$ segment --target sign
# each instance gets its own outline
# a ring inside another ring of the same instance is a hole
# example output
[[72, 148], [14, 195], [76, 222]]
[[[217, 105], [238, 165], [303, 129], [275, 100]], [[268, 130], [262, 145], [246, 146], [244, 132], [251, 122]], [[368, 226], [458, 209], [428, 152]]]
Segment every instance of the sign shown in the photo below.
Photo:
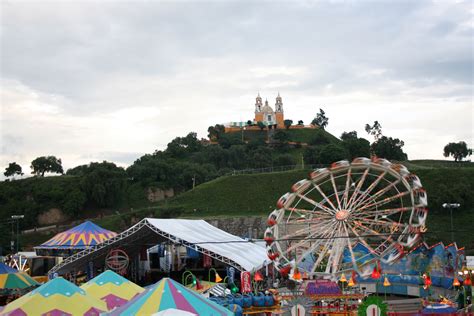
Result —
[[466, 267], [469, 269], [474, 269], [474, 256], [466, 256]]
[[242, 272], [241, 275], [241, 293], [248, 293], [252, 291], [251, 284], [251, 276], [250, 272]]
[[113, 249], [108, 253], [106, 258], [105, 261], [106, 267], [111, 270], [120, 274], [125, 274], [129, 265], [129, 258], [126, 252], [120, 249]]
[[205, 254], [203, 256], [203, 264], [204, 268], [210, 268], [212, 265], [212, 258], [209, 256]]
[[235, 277], [235, 268], [233, 267], [228, 267], [227, 272], [227, 276], [230, 284], [234, 283]]

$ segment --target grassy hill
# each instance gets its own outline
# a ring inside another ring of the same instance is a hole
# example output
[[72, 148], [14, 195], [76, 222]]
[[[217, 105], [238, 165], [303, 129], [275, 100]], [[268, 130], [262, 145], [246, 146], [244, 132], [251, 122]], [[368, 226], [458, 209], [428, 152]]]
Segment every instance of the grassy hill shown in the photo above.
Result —
[[[266, 174], [230, 176], [220, 178], [201, 185], [192, 190], [182, 194], [169, 201], [166, 206], [174, 210], [182, 210], [181, 216], [201, 217], [216, 216], [234, 216], [257, 215], [266, 216], [274, 209], [277, 199], [289, 190], [292, 184], [308, 175], [308, 170], [296, 170], [287, 172]], [[451, 242], [450, 231], [450, 213], [441, 206], [444, 202], [457, 202], [463, 206], [454, 212], [453, 219], [455, 230], [455, 238], [459, 246], [464, 246], [474, 255], [474, 234], [472, 234], [472, 224], [474, 220], [474, 168], [429, 168], [420, 164], [418, 168], [410, 169], [419, 176], [428, 194], [430, 212], [427, 224], [429, 231], [427, 238], [430, 243], [441, 241], [447, 244]]]
[[[288, 191], [293, 183], [306, 177], [310, 170], [294, 170], [285, 172], [261, 174], [238, 175], [221, 177], [198, 186], [194, 189], [153, 206], [118, 215], [108, 216], [96, 221], [99, 225], [119, 232], [126, 227], [132, 218], [139, 219], [146, 216], [165, 217], [180, 217], [203, 218], [222, 216], [230, 217], [247, 216], [259, 216], [266, 217], [273, 208], [279, 197]], [[448, 245], [451, 240], [449, 211], [443, 209], [441, 205], [446, 202], [456, 202], [463, 206], [454, 212], [453, 219], [455, 230], [454, 236], [459, 246], [466, 247], [467, 253], [474, 254], [474, 235], [471, 227], [474, 220], [474, 169], [471, 164], [464, 167], [453, 167], [435, 168], [428, 166], [422, 162], [407, 162], [412, 166], [410, 170], [418, 175], [428, 193], [430, 213], [428, 217], [427, 225], [428, 229], [427, 240], [430, 244], [441, 241]], [[30, 235], [23, 242], [33, 243], [37, 240], [41, 242], [47, 239], [48, 235], [34, 237]]]

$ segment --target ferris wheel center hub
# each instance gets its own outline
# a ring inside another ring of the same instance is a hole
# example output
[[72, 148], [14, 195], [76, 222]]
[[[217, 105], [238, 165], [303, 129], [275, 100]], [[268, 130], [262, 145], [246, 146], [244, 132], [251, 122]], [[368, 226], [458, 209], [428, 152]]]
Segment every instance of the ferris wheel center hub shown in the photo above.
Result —
[[347, 219], [349, 215], [349, 211], [345, 210], [340, 210], [336, 212], [335, 216], [337, 220], [342, 221], [346, 220]]

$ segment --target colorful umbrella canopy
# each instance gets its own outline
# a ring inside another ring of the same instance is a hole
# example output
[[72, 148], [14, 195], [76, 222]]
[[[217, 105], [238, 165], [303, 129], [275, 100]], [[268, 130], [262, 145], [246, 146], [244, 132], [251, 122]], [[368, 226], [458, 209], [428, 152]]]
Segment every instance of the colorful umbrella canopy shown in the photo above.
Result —
[[196, 314], [185, 311], [179, 310], [172, 308], [153, 314], [152, 316], [197, 316]]
[[12, 273], [16, 273], [19, 271], [5, 264], [0, 262], [0, 274]]
[[225, 308], [203, 297], [203, 296], [168, 278], [164, 278], [148, 290], [144, 292], [131, 301], [115, 310], [109, 315], [151, 315], [172, 308], [200, 315], [216, 316], [221, 315], [233, 315], [233, 313]]
[[11, 290], [16, 289], [23, 289], [39, 285], [39, 283], [37, 282], [27, 274], [23, 272], [19, 272], [14, 270], [16, 272], [0, 274], [0, 290], [9, 289]]
[[16, 316], [21, 315], [86, 315], [88, 316], [97, 315], [107, 310], [105, 303], [89, 295], [83, 290], [62, 278], [56, 278], [46, 283], [29, 293], [8, 304], [0, 313], [0, 315]]
[[37, 247], [35, 249], [38, 255], [53, 254], [68, 252], [79, 251], [98, 244], [117, 235], [116, 233], [102, 228], [99, 226], [89, 221], [87, 221], [79, 225], [64, 232], [58, 234], [44, 243]]
[[144, 290], [143, 288], [110, 270], [107, 270], [80, 287], [90, 295], [101, 300], [105, 301], [109, 310], [119, 306], [122, 306]]

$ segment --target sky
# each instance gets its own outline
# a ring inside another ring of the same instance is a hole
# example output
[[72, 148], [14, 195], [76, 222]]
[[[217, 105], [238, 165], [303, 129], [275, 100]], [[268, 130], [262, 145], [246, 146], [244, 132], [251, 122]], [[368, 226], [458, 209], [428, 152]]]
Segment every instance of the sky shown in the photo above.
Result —
[[285, 118], [310, 123], [321, 107], [329, 118], [328, 131], [337, 137], [344, 131], [357, 131], [360, 136], [370, 139], [364, 130], [365, 124], [378, 120], [385, 135], [402, 139], [409, 159], [443, 159], [443, 147], [449, 142], [465, 141], [473, 148], [473, 20], [474, 10], [472, 1], [235, 1], [0, 1], [0, 102], [0, 166], [2, 173], [9, 162], [18, 162], [26, 173], [30, 173], [30, 162], [38, 156], [53, 155], [62, 159], [65, 170], [88, 162], [108, 160], [125, 167], [141, 156], [162, 149], [175, 137], [196, 131], [199, 137], [207, 137], [208, 125], [253, 119], [255, 98], [258, 91], [272, 106], [279, 91], [283, 99]]

